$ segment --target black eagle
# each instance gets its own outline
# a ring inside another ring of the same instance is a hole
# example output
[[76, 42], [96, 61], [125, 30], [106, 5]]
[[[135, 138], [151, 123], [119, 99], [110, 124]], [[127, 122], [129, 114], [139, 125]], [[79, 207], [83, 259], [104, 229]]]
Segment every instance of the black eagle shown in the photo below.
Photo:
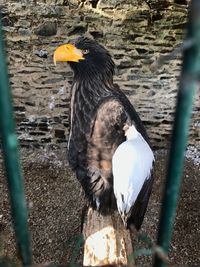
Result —
[[133, 223], [137, 229], [140, 229], [145, 214], [153, 183], [152, 170], [154, 158], [145, 129], [137, 113], [128, 99], [122, 91], [113, 83], [114, 67], [114, 63], [108, 51], [94, 40], [84, 37], [80, 37], [68, 44], [64, 44], [58, 47], [54, 53], [54, 62], [61, 61], [68, 62], [74, 73], [74, 78], [71, 91], [71, 100], [70, 131], [68, 143], [68, 158], [69, 162], [84, 190], [90, 204], [100, 212], [105, 213], [117, 208], [126, 227]]

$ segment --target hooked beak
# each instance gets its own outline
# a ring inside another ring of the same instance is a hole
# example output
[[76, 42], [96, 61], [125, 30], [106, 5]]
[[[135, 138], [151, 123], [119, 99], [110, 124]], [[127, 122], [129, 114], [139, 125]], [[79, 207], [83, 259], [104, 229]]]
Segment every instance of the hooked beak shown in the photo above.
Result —
[[70, 44], [65, 44], [60, 46], [55, 50], [53, 58], [54, 63], [56, 66], [56, 62], [79, 62], [79, 60], [84, 60], [83, 54], [81, 50], [76, 48], [74, 45]]

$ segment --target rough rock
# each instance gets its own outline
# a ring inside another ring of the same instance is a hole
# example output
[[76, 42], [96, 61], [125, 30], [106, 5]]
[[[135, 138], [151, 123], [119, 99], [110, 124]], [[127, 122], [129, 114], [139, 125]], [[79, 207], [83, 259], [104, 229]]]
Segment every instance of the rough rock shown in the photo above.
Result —
[[57, 23], [54, 21], [48, 21], [46, 22], [38, 27], [39, 28], [36, 28], [34, 32], [35, 32], [36, 35], [45, 36], [49, 36], [56, 35], [57, 31]]
[[[114, 80], [126, 94], [133, 104], [144, 122], [154, 147], [167, 147], [169, 143], [174, 116], [174, 111], [179, 80], [181, 64], [180, 54], [175, 55], [172, 59], [153, 69], [159, 57], [167, 55], [184, 40], [185, 27], [187, 19], [187, 5], [172, 4], [173, 1], [164, 1], [166, 5], [159, 5], [160, 1], [143, 1], [99, 1], [95, 8], [83, 1], [60, 1], [50, 0], [45, 3], [41, 1], [30, 1], [29, 5], [18, 1], [6, 2], [2, 10], [4, 28], [7, 41], [8, 62], [13, 93], [18, 134], [22, 145], [27, 146], [43, 146], [47, 144], [59, 147], [61, 143], [66, 144], [68, 136], [68, 117], [70, 98], [70, 90], [72, 79], [72, 73], [67, 64], [59, 64], [55, 68], [52, 58], [54, 49], [59, 45], [78, 35], [84, 34], [92, 36], [109, 50], [113, 57], [116, 64], [116, 73]], [[194, 145], [200, 142], [200, 95], [197, 91], [194, 105], [190, 130], [190, 144]], [[47, 51], [48, 58], [38, 57], [33, 51]], [[38, 32], [47, 36], [42, 36], [33, 34], [36, 28]], [[65, 135], [56, 134], [57, 129], [64, 131]]]

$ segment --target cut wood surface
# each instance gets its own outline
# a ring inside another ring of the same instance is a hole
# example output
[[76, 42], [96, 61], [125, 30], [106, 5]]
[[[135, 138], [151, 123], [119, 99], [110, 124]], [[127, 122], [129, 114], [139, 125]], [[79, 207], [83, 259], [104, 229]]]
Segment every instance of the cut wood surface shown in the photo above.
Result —
[[117, 212], [111, 215], [103, 216], [98, 213], [91, 208], [88, 209], [87, 217], [84, 223], [83, 232], [85, 242], [84, 247], [84, 253], [83, 266], [98, 266], [114, 264], [115, 265], [126, 265], [131, 264], [133, 267], [134, 263], [132, 256], [133, 252], [133, 248], [131, 238], [130, 231], [125, 228], [119, 215]]

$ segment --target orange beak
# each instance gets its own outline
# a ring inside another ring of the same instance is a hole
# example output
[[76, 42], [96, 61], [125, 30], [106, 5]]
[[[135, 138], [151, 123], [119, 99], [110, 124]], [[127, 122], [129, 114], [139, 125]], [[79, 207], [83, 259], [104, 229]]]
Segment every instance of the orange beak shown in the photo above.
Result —
[[83, 54], [81, 50], [76, 48], [74, 45], [70, 44], [65, 44], [60, 46], [55, 50], [53, 58], [55, 66], [56, 64], [56, 62], [79, 62], [79, 60], [84, 60]]

